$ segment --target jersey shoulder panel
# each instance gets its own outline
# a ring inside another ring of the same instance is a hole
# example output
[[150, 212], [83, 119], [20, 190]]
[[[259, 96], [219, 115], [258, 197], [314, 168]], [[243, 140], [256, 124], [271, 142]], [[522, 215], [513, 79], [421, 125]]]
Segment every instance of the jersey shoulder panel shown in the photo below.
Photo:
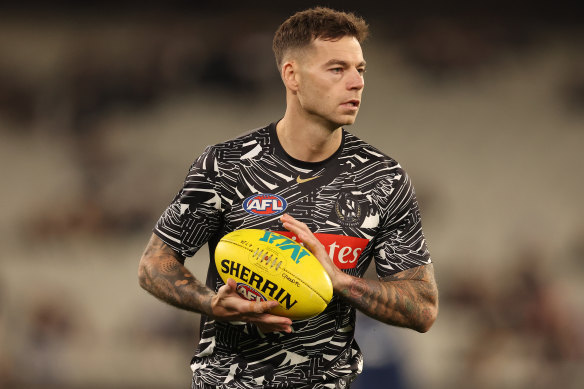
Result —
[[236, 165], [247, 159], [257, 159], [262, 157], [269, 149], [271, 141], [269, 131], [269, 127], [262, 127], [251, 131], [226, 141], [212, 145], [206, 148], [211, 151], [220, 167], [231, 168]]
[[352, 165], [358, 166], [362, 166], [374, 164], [378, 165], [381, 164], [388, 168], [403, 170], [402, 169], [398, 162], [387, 154], [374, 146], [349, 132], [345, 131], [345, 141], [343, 154], [340, 159], [344, 160]]
[[357, 180], [373, 180], [375, 184], [370, 193], [371, 198], [378, 207], [381, 225], [387, 228], [393, 228], [394, 224], [402, 219], [405, 213], [411, 212], [418, 213], [414, 186], [408, 174], [397, 161], [375, 147], [353, 135], [349, 133], [346, 142], [351, 153], [346, 154], [352, 167]]

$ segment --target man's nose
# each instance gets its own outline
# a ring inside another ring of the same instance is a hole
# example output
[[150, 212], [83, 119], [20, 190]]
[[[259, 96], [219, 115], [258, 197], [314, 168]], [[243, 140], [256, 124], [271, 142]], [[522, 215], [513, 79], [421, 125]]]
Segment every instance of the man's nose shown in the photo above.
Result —
[[347, 85], [348, 89], [362, 89], [364, 86], [364, 79], [362, 73], [358, 71], [360, 70], [354, 69], [353, 68], [350, 72], [350, 76], [348, 80], [348, 84]]

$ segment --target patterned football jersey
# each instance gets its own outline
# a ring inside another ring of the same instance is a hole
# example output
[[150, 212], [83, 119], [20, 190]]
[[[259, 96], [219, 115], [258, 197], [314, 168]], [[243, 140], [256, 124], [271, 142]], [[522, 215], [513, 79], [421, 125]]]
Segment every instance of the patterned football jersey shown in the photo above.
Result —
[[[205, 243], [209, 244], [210, 259], [206, 284], [216, 292], [223, 284], [214, 263], [214, 249], [222, 236], [237, 229], [252, 228], [274, 231], [296, 238], [284, 229], [279, 219], [284, 212], [305, 223], [323, 244], [336, 265], [350, 275], [362, 277], [373, 259], [378, 277], [384, 277], [406, 269], [430, 263], [430, 258], [422, 231], [421, 220], [413, 186], [408, 176], [397, 162], [344, 129], [342, 143], [337, 152], [325, 161], [310, 163], [297, 160], [286, 154], [278, 140], [274, 122], [268, 126], [226, 142], [208, 147], [190, 168], [182, 188], [162, 215], [153, 232], [181, 255], [189, 258]], [[334, 295], [326, 309], [316, 317], [292, 322], [293, 333], [261, 333], [255, 325], [247, 323], [214, 321], [202, 316], [200, 342], [191, 363], [194, 385], [213, 385], [223, 388], [315, 388], [334, 387], [340, 376], [349, 381], [362, 371], [362, 354], [354, 338], [355, 309]]]

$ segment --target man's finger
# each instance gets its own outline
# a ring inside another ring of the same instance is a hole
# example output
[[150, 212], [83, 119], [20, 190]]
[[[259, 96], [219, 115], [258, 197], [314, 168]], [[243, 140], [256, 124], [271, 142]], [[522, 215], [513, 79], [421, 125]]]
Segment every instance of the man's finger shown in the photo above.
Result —
[[226, 286], [227, 284], [230, 290], [231, 291], [235, 291], [237, 289], [237, 285], [235, 280], [231, 278], [228, 278], [227, 281]]
[[292, 320], [286, 317], [267, 314], [263, 314], [256, 316], [249, 320], [258, 325], [271, 326], [280, 328], [285, 329], [291, 326]]
[[221, 286], [217, 292], [218, 296], [223, 298], [232, 293], [236, 290], [236, 285], [234, 280], [230, 278], [229, 278], [226, 283], [222, 286]]
[[282, 332], [291, 333], [293, 328], [289, 325], [282, 325], [270, 324], [261, 322], [255, 323], [262, 333], [275, 332]]
[[248, 312], [250, 312], [258, 314], [262, 314], [269, 311], [277, 306], [278, 306], [278, 302], [270, 300], [270, 301], [259, 302], [255, 301], [248, 301]]
[[296, 235], [309, 250], [314, 254], [318, 251], [324, 249], [322, 245], [310, 230], [306, 224], [295, 219], [291, 216], [287, 214], [284, 214], [281, 219], [284, 227]]

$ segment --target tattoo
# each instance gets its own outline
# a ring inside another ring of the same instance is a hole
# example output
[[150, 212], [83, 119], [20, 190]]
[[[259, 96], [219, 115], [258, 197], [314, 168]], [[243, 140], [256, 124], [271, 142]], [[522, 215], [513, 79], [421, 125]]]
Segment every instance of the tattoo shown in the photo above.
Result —
[[356, 298], [362, 298], [363, 296], [366, 292], [367, 291], [367, 287], [366, 282], [362, 279], [357, 279], [351, 284], [350, 295]]
[[438, 299], [438, 292], [434, 277], [432, 264], [412, 268], [384, 278], [379, 281], [368, 280], [360, 278], [353, 278], [349, 287], [342, 290], [341, 295], [354, 306], [365, 314], [389, 324], [406, 327], [425, 332], [433, 322], [437, 313]]
[[422, 280], [424, 277], [424, 272], [428, 272], [425, 266], [419, 266], [400, 272], [394, 274], [380, 279], [383, 281], [389, 281], [410, 280]]
[[142, 257], [139, 272], [140, 285], [153, 295], [166, 302], [177, 307], [201, 313], [210, 314], [211, 300], [214, 294], [211, 290], [193, 276], [183, 264], [185, 259], [153, 234]]

